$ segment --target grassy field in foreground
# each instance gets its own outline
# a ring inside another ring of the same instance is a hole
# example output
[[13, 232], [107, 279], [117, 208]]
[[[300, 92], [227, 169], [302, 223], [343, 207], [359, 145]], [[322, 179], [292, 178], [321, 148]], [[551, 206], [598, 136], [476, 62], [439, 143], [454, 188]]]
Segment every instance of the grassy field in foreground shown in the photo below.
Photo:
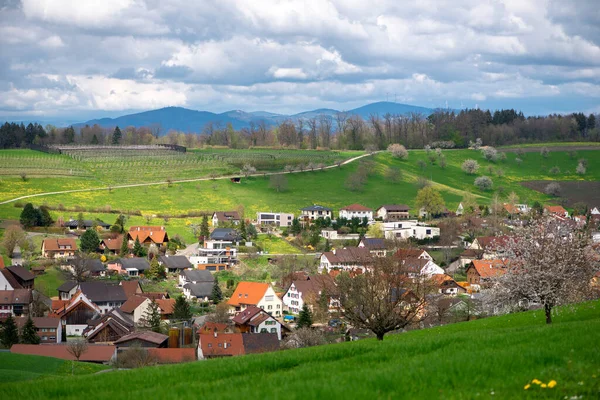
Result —
[[[600, 302], [577, 305], [575, 313], [564, 309], [556, 316], [554, 325], [546, 326], [541, 311], [510, 315], [389, 336], [381, 343], [373, 339], [312, 348], [127, 371], [94, 376], [43, 380], [34, 385], [0, 384], [0, 397], [7, 397], [18, 391], [21, 397], [30, 399], [45, 398], [78, 399], [83, 398], [106, 399], [129, 399], [133, 393], [140, 398], [196, 398], [200, 392], [206, 398], [237, 398], [251, 393], [258, 398], [314, 399], [319, 398], [411, 398], [427, 399], [500, 398], [574, 398], [597, 398], [600, 393], [600, 353], [597, 348], [597, 333], [600, 328]], [[552, 380], [557, 381], [556, 387], [543, 389], [535, 384], [526, 391], [523, 387], [534, 379], [547, 383]]]
[[22, 381], [27, 381], [41, 378], [58, 377], [62, 379], [73, 374], [77, 376], [91, 374], [108, 368], [107, 366], [87, 363], [80, 363], [49, 357], [45, 357], [29, 355], [14, 354], [7, 352], [0, 352], [0, 384], [19, 382], [18, 385], [23, 385]]

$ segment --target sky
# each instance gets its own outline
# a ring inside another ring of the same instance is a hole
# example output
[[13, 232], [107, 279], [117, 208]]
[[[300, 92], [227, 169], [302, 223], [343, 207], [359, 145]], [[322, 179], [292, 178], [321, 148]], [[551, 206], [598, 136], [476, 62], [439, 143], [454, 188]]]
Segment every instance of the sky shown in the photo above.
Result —
[[600, 8], [597, 0], [330, 0], [281, 1], [253, 0], [0, 0], [0, 117], [19, 119], [70, 119], [75, 121], [171, 106], [219, 112], [235, 109], [292, 113], [326, 107], [345, 111], [374, 101], [391, 101], [428, 107], [474, 108], [517, 108], [529, 115], [579, 111], [600, 113]]

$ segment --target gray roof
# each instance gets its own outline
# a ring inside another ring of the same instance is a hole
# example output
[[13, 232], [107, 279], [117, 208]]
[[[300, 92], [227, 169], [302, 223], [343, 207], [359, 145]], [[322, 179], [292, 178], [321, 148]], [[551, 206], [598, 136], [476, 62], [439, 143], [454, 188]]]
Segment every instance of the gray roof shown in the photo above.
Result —
[[144, 271], [149, 269], [150, 265], [147, 259], [145, 258], [140, 257], [137, 257], [133, 258], [123, 258], [119, 259], [119, 263], [123, 266], [121, 267], [125, 269], [131, 268], [136, 269], [139, 271]]
[[327, 211], [331, 212], [333, 210], [330, 208], [318, 205], [313, 205], [311, 206], [305, 207], [300, 210], [305, 211]]
[[[94, 224], [95, 224], [104, 228], [110, 228], [111, 225], [102, 221], [83, 220], [83, 224], [85, 228], [89, 228], [94, 226]], [[77, 220], [71, 220], [67, 222], [66, 221], [65, 225], [70, 228], [77, 228], [79, 224]]]
[[120, 301], [124, 302], [128, 299], [122, 287], [123, 286], [108, 284], [104, 282], [91, 281], [89, 282], [80, 282], [80, 290], [93, 302]]
[[385, 240], [381, 238], [363, 238], [362, 241], [365, 247], [369, 248], [370, 250], [381, 249], [386, 249]]
[[246, 354], [261, 353], [279, 350], [280, 346], [277, 334], [273, 333], [246, 333], [242, 334], [242, 338]]
[[70, 291], [78, 285], [78, 283], [74, 281], [67, 281], [60, 286], [59, 286], [57, 290], [60, 292], [68, 292]]
[[189, 289], [192, 295], [192, 296], [201, 298], [208, 297], [210, 298], [212, 296], [213, 282], [200, 282], [195, 284], [191, 283], [184, 285], [184, 288]]
[[241, 240], [241, 238], [237, 232], [233, 229], [229, 228], [218, 228], [213, 230], [213, 231], [210, 235], [210, 239], [213, 240], [233, 241], [237, 241]]
[[167, 268], [174, 269], [182, 269], [193, 268], [193, 266], [190, 262], [188, 258], [184, 256], [159, 256], [158, 261], [166, 265]]
[[180, 273], [188, 280], [194, 282], [208, 282], [212, 283], [214, 280], [214, 278], [210, 271], [206, 270], [185, 270]]
[[100, 272], [106, 270], [106, 268], [102, 262], [98, 259], [92, 259], [87, 261], [87, 268], [88, 268], [90, 272]]

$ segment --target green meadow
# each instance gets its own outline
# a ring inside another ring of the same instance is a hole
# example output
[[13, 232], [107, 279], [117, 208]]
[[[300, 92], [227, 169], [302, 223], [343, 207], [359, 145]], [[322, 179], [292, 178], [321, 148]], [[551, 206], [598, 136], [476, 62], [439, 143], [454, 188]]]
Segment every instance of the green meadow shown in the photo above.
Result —
[[[313, 399], [317, 398], [344, 399], [374, 398], [397, 399], [554, 398], [598, 398], [600, 394], [600, 354], [597, 347], [597, 333], [600, 329], [600, 302], [578, 304], [574, 309], [566, 308], [559, 309], [552, 325], [547, 326], [541, 311], [520, 313], [386, 336], [382, 343], [373, 339], [302, 349], [157, 367], [87, 376], [52, 378], [41, 380], [34, 385], [24, 385], [19, 382], [0, 384], [0, 398], [9, 398], [15, 393], [26, 399], [128, 399], [134, 392], [136, 398], [237, 398], [250, 394], [259, 398]], [[540, 383], [547, 384], [556, 381], [555, 387], [542, 388]]]
[[[73, 362], [56, 358], [30, 355], [14, 354], [7, 352], [0, 352], [0, 386], [9, 383], [15, 383], [22, 386], [24, 381], [36, 380], [43, 378], [53, 378], [64, 379], [73, 375], [78, 376], [92, 374], [107, 369], [107, 366], [80, 362]], [[10, 398], [16, 396], [14, 393], [5, 398]], [[27, 386], [36, 384], [26, 383]]]

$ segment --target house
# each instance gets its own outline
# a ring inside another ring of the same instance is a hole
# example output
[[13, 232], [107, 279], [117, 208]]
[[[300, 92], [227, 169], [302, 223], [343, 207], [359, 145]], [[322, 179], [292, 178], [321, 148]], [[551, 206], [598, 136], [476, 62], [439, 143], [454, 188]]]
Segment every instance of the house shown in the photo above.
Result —
[[196, 268], [211, 271], [219, 271], [228, 269], [238, 262], [238, 249], [235, 247], [240, 244], [242, 239], [240, 235], [233, 229], [229, 228], [216, 228], [211, 234], [208, 240], [205, 240], [203, 246], [198, 248], [196, 254], [190, 257], [190, 262]]
[[492, 279], [502, 275], [506, 272], [506, 261], [499, 259], [489, 259], [487, 260], [475, 260], [466, 268], [467, 280], [474, 291], [477, 291]]
[[151, 299], [143, 296], [138, 295], [134, 295], [129, 297], [126, 302], [121, 305], [120, 310], [123, 314], [124, 313], [133, 323], [138, 324], [142, 318], [143, 319], [145, 315], [148, 310], [151, 303]]
[[233, 321], [241, 333], [272, 333], [277, 335], [278, 340], [281, 340], [282, 336], [282, 324], [264, 310], [255, 306], [249, 306], [243, 311], [237, 314], [233, 319]]
[[115, 285], [99, 281], [88, 281], [79, 283], [79, 288], [91, 302], [95, 304], [100, 309], [100, 313], [104, 314], [115, 308], [119, 308], [126, 302], [127, 298], [122, 286], [118, 285]]
[[219, 226], [219, 223], [223, 224], [226, 223], [237, 225], [239, 224], [241, 220], [238, 211], [220, 211], [218, 212], [214, 212], [212, 218], [212, 226], [216, 228]]
[[373, 261], [370, 251], [366, 248], [360, 248], [352, 248], [334, 249], [330, 252], [322, 253], [320, 260], [319, 273], [325, 270], [328, 272], [335, 270], [343, 270], [348, 271], [359, 270], [364, 271]]
[[79, 286], [77, 282], [73, 281], [67, 281], [58, 287], [59, 300], [66, 301], [70, 300], [72, 298], [79, 288]]
[[83, 335], [89, 343], [102, 343], [113, 342], [128, 334], [132, 333], [135, 329], [134, 322], [124, 313], [118, 309], [113, 309], [108, 313], [101, 316], [97, 315], [88, 321], [88, 325], [86, 329], [83, 330]]
[[100, 241], [99, 249], [106, 253], [110, 255], [116, 255], [120, 253], [123, 239], [125, 235], [119, 235], [114, 238], [107, 238]]
[[591, 215], [600, 215], [600, 209], [597, 207], [595, 207], [591, 209], [590, 212]]
[[151, 331], [137, 331], [122, 337], [114, 342], [117, 348], [128, 347], [158, 348], [164, 348], [168, 347], [168, 342], [169, 336], [159, 333]]
[[200, 333], [198, 336], [198, 342], [197, 355], [198, 360], [245, 355], [245, 350], [241, 333], [219, 333], [215, 331], [212, 333]]
[[424, 259], [433, 261], [433, 257], [425, 250], [417, 248], [402, 248], [398, 249], [394, 255], [395, 258], [402, 259], [407, 259], [411, 258]]
[[69, 258], [74, 257], [77, 250], [76, 240], [72, 238], [50, 238], [43, 240], [41, 250], [42, 256], [46, 258]]
[[463, 215], [464, 211], [464, 207], [462, 203], [463, 202], [459, 203], [459, 204], [455, 213], [458, 217], [459, 216]]
[[360, 238], [360, 234], [356, 233], [340, 233], [336, 230], [332, 228], [325, 228], [321, 230], [321, 232], [320, 236], [321, 236], [326, 239], [333, 240], [357, 240]]
[[180, 272], [179, 279], [179, 285], [183, 286], [188, 283], [192, 283], [207, 282], [211, 284], [213, 283], [214, 279], [213, 275], [209, 271], [205, 270], [184, 270]]
[[[54, 344], [62, 342], [62, 331], [60, 319], [47, 317], [31, 317], [37, 334], [40, 339], [40, 344]], [[28, 319], [27, 317], [20, 317], [15, 319], [16, 325], [21, 331]]]
[[98, 259], [77, 259], [77, 258], [68, 263], [60, 267], [65, 270], [69, 270], [73, 273], [79, 268], [83, 268], [85, 272], [83, 273], [88, 276], [99, 277], [105, 277], [107, 269], [103, 263]]
[[88, 321], [93, 319], [97, 315], [102, 313], [102, 310], [87, 297], [81, 290], [77, 290], [71, 299], [67, 301], [59, 308], [54, 311], [55, 315], [61, 320], [61, 323], [65, 330], [67, 336], [81, 336], [88, 326]]
[[282, 302], [273, 289], [270, 284], [266, 283], [252, 282], [239, 282], [234, 292], [228, 302], [230, 306], [230, 314], [236, 314], [244, 310], [248, 307], [253, 305], [263, 309], [273, 316], [278, 317], [282, 316]]
[[276, 351], [280, 349], [280, 345], [278, 336], [273, 333], [259, 333], [255, 334], [242, 334], [242, 340], [245, 354], [257, 354]]
[[[15, 344], [10, 348], [11, 353], [33, 355], [58, 358], [65, 360], [75, 361], [76, 359], [69, 351], [68, 345], [64, 344], [49, 345], [39, 346], [41, 345], [19, 344]], [[89, 362], [107, 364], [114, 358], [116, 351], [116, 347], [111, 345], [89, 345], [86, 350], [78, 360], [82, 362]]]
[[230, 323], [218, 323], [207, 321], [198, 329], [198, 334], [205, 334], [224, 333], [240, 333], [238, 328], [236, 328], [234, 324]]
[[131, 242], [135, 242], [137, 238], [140, 243], [145, 245], [149, 245], [153, 244], [159, 246], [163, 245], [169, 242], [169, 238], [164, 226], [132, 226], [129, 230], [128, 235], [128, 240]]
[[443, 269], [436, 264], [433, 260], [420, 258], [406, 258], [401, 261], [403, 267], [407, 274], [409, 278], [413, 278], [422, 277], [430, 278], [434, 275], [441, 274], [445, 273]]
[[196, 299], [203, 302], [209, 302], [212, 298], [213, 283], [209, 282], [199, 282], [197, 283], [187, 283], [183, 285], [183, 295], [188, 299]]
[[363, 206], [359, 204], [352, 204], [340, 209], [339, 214], [339, 218], [345, 218], [349, 220], [353, 218], [358, 218], [362, 221], [365, 217], [369, 222], [373, 220], [373, 210], [367, 207]]
[[476, 237], [468, 248], [477, 252], [480, 252], [483, 259], [495, 259], [502, 258], [503, 253], [504, 253], [503, 249], [509, 242], [511, 240], [509, 236], [503, 235], [505, 236], [498, 236]]
[[127, 275], [131, 277], [136, 277], [150, 269], [150, 265], [147, 259], [143, 257], [136, 257], [132, 258], [121, 258], [107, 264], [108, 270], [112, 271], [116, 271], [117, 273]]
[[514, 216], [519, 214], [521, 213], [519, 209], [514, 204], [504, 203], [503, 206], [504, 211], [510, 216]]
[[556, 216], [564, 218], [568, 218], [569, 216], [569, 212], [561, 206], [544, 206], [544, 213], [547, 214]]
[[286, 213], [261, 212], [257, 212], [257, 224], [260, 226], [268, 226], [287, 227], [291, 226], [294, 218], [294, 214]]
[[459, 258], [460, 266], [464, 268], [470, 264], [473, 260], [480, 259], [483, 257], [483, 250], [479, 250], [468, 248], [467, 248], [460, 254]]
[[385, 241], [385, 239], [381, 238], [364, 238], [360, 240], [360, 241], [357, 247], [362, 248], [367, 248], [371, 254], [371, 255], [379, 257], [385, 257], [387, 254], [387, 247]]
[[284, 306], [292, 313], [297, 314], [301, 311], [305, 303], [309, 304], [309, 307], [314, 310], [324, 292], [327, 297], [328, 310], [336, 309], [339, 305], [339, 292], [332, 277], [328, 275], [310, 275], [307, 279], [297, 280], [293, 281], [282, 298]]
[[438, 286], [439, 293], [444, 295], [451, 296], [455, 296], [461, 294], [465, 294], [467, 291], [467, 289], [457, 283], [453, 278], [446, 274], [436, 274], [431, 277]]
[[19, 283], [13, 274], [6, 268], [0, 268], [0, 290], [7, 290], [24, 289]]
[[32, 289], [15, 289], [13, 290], [0, 290], [0, 320], [12, 315], [13, 317], [28, 316], [30, 305], [32, 301]]
[[188, 269], [192, 269], [193, 267], [188, 258], [184, 256], [158, 256], [158, 261], [159, 265], [163, 265], [167, 270], [167, 272], [172, 273], [177, 273], [183, 270]]
[[376, 211], [376, 218], [380, 219], [385, 222], [391, 222], [396, 221], [405, 220], [410, 218], [409, 212], [410, 208], [406, 205], [381, 205]]
[[172, 364], [190, 362], [197, 360], [197, 349], [193, 348], [147, 348], [148, 355], [155, 360], [159, 364]]
[[422, 240], [423, 239], [431, 239], [440, 236], [440, 228], [426, 225], [421, 223], [416, 220], [405, 220], [401, 222], [384, 222], [382, 225], [385, 238], [391, 240], [405, 240], [411, 238]]
[[[104, 229], [110, 229], [111, 225], [100, 220], [82, 220], [82, 229], [86, 230], [92, 228], [96, 227], [100, 227]], [[79, 221], [71, 218], [70, 220], [64, 223], [64, 226], [72, 230], [79, 229]]]
[[173, 310], [174, 312], [175, 299], [168, 298], [166, 299], [155, 299], [154, 301], [157, 303], [161, 317], [162, 320], [169, 320], [172, 318]]
[[317, 205], [313, 205], [311, 206], [302, 208], [300, 218], [305, 221], [312, 221], [319, 218], [331, 218], [333, 217], [332, 213], [332, 209], [323, 206]]
[[142, 294], [143, 290], [139, 282], [139, 280], [131, 280], [129, 281], [120, 281], [119, 285], [122, 287], [124, 292], [125, 292], [126, 297], [129, 298], [137, 294]]
[[10, 266], [3, 269], [9, 272], [14, 278], [20, 286], [21, 288], [26, 289], [34, 289], [34, 282], [35, 276], [28, 270], [21, 266]]

